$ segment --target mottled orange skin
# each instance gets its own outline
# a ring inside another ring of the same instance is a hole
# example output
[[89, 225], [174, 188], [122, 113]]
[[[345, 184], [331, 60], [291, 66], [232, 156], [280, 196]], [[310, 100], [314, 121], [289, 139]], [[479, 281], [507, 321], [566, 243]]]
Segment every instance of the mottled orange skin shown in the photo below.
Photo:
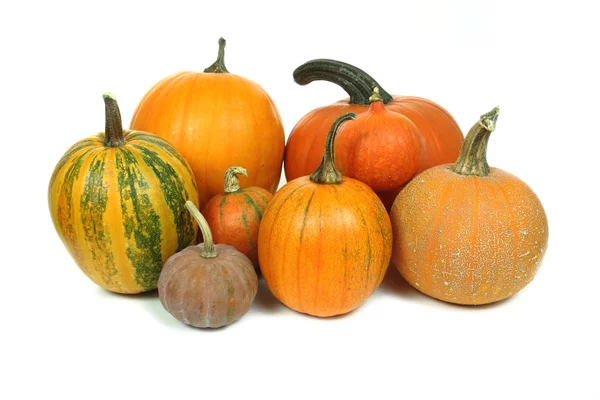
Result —
[[210, 73], [180, 72], [158, 82], [142, 99], [133, 116], [131, 124], [132, 129], [151, 132], [167, 140], [182, 154], [193, 170], [198, 188], [200, 205], [204, 206], [211, 197], [222, 192], [223, 188], [222, 178], [227, 168], [233, 165], [242, 165], [247, 169], [249, 178], [244, 180], [242, 187], [260, 187], [274, 193], [279, 183], [284, 150], [284, 132], [280, 116], [271, 98], [259, 85], [252, 81], [231, 73]]
[[[418, 172], [422, 171], [433, 166], [456, 161], [464, 138], [459, 126], [454, 119], [444, 108], [429, 100], [417, 97], [405, 96], [394, 96], [393, 100], [386, 104], [386, 110], [400, 114], [412, 121], [419, 131], [422, 145], [422, 158]], [[290, 134], [286, 145], [285, 156], [285, 174], [288, 181], [303, 176], [308, 175], [318, 167], [322, 159], [325, 140], [328, 131], [335, 119], [345, 112], [363, 113], [368, 110], [369, 105], [351, 105], [348, 98], [328, 106], [315, 109], [304, 116], [296, 125]], [[381, 196], [386, 207], [390, 208], [395, 196], [385, 196]]]
[[415, 177], [402, 191], [394, 203], [391, 212], [391, 218], [394, 231], [394, 248], [392, 261], [409, 284], [427, 295], [447, 302], [469, 305], [487, 304], [505, 299], [523, 289], [534, 277], [543, 259], [548, 239], [548, 223], [543, 207], [535, 193], [520, 179], [499, 169], [491, 168], [488, 176], [484, 177], [461, 175], [452, 171], [452, 165], [441, 165], [428, 170]]
[[259, 255], [260, 267], [266, 283], [276, 298], [290, 308], [299, 312], [322, 317], [344, 314], [359, 307], [381, 283], [388, 266], [391, 255], [392, 235], [390, 220], [381, 202], [370, 188], [360, 181], [344, 177], [341, 184], [316, 184], [307, 177], [301, 177], [288, 183], [276, 193], [264, 214], [259, 233]]
[[[257, 246], [259, 226], [264, 212], [273, 195], [267, 190], [255, 187], [251, 187], [233, 192], [220, 194], [211, 198], [201, 211], [209, 225], [215, 242], [231, 245], [248, 257], [252, 262], [254, 267], [258, 269], [258, 251]], [[202, 241], [201, 234], [199, 234], [199, 241]]]
[[420, 135], [415, 125], [407, 118], [400, 114], [388, 111], [382, 101], [374, 101], [367, 111], [357, 116], [355, 120], [347, 123], [340, 127], [335, 143], [336, 166], [343, 175], [359, 180], [365, 183], [377, 192], [387, 192], [404, 185], [416, 174], [420, 167], [422, 148]]

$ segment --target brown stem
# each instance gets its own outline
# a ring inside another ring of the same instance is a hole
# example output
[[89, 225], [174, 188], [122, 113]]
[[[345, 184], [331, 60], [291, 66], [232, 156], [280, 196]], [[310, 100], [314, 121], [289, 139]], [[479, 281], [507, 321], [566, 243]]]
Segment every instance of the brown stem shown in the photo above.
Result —
[[326, 140], [323, 159], [320, 165], [310, 176], [310, 180], [318, 184], [338, 184], [342, 182], [342, 176], [335, 166], [334, 161], [334, 144], [335, 138], [340, 127], [343, 123], [349, 120], [353, 120], [356, 118], [356, 114], [350, 112], [343, 114], [336, 119], [332, 125], [327, 135]]
[[487, 176], [489, 173], [489, 166], [486, 157], [487, 147], [490, 134], [495, 130], [496, 123], [499, 113], [499, 108], [495, 107], [489, 113], [483, 114], [477, 122], [469, 131], [462, 146], [458, 159], [454, 165], [453, 172], [463, 175]]
[[240, 189], [239, 184], [239, 180], [237, 175], [242, 175], [247, 177], [247, 172], [245, 168], [239, 166], [235, 166], [227, 169], [225, 174], [224, 183], [224, 193], [230, 193], [238, 191]]
[[224, 61], [224, 50], [226, 43], [225, 38], [220, 38], [218, 44], [219, 42], [219, 47], [217, 60], [210, 66], [203, 71], [206, 73], [227, 73], [229, 72], [226, 67]]
[[206, 258], [214, 258], [218, 255], [214, 244], [211, 231], [207, 221], [196, 207], [192, 202], [188, 200], [185, 204], [187, 208], [197, 222], [201, 231], [203, 237], [204, 243], [203, 241], [204, 248], [201, 257]]
[[105, 104], [105, 135], [104, 146], [109, 147], [119, 147], [125, 144], [126, 142], [124, 138], [121, 117], [120, 111], [114, 93], [104, 93], [103, 97]]

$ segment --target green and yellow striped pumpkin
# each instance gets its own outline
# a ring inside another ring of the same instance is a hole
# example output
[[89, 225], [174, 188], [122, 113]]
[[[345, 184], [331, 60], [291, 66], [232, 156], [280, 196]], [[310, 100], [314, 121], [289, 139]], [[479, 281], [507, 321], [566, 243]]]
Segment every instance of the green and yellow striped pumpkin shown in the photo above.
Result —
[[92, 281], [109, 291], [132, 294], [155, 289], [163, 265], [167, 258], [194, 243], [198, 227], [184, 206], [188, 199], [198, 206], [198, 195], [193, 174], [187, 163], [177, 151], [164, 140], [152, 134], [122, 129], [121, 117], [114, 95], [105, 93], [106, 123], [105, 132], [78, 142], [67, 151], [56, 166], [49, 185], [49, 208], [57, 232], [78, 266]]

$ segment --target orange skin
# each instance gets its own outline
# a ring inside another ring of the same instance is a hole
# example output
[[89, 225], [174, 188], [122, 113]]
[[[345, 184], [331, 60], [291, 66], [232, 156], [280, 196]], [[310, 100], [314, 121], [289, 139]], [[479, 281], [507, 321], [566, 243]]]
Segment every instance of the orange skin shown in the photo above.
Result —
[[520, 291], [533, 279], [543, 259], [548, 239], [548, 224], [544, 210], [536, 194], [520, 179], [499, 169], [491, 168], [488, 177], [462, 175], [454, 172], [451, 165], [441, 165], [428, 170], [414, 178], [399, 195], [391, 210], [391, 218], [394, 231], [394, 249], [392, 261], [409, 284], [427, 295], [448, 302], [470, 305], [486, 304], [502, 300]]
[[[420, 134], [422, 149], [422, 156], [418, 172], [439, 164], [454, 162], [458, 155], [464, 139], [461, 130], [452, 116], [444, 109], [432, 101], [418, 97], [402, 96], [394, 96], [393, 100], [386, 104], [387, 111], [395, 112], [404, 116], [414, 123]], [[301, 176], [308, 175], [318, 167], [322, 159], [325, 140], [329, 128], [336, 118], [346, 112], [362, 113], [368, 110], [369, 105], [354, 105], [349, 103], [349, 99], [345, 99], [328, 106], [315, 109], [304, 116], [296, 125], [290, 134], [286, 147], [284, 168], [287, 180], [290, 181]], [[380, 196], [389, 209], [395, 196], [385, 196]], [[338, 152], [335, 157], [341, 157]]]
[[[269, 202], [273, 196], [269, 191], [255, 186], [230, 193], [225, 193], [212, 197], [201, 211], [209, 225], [215, 242], [231, 245], [250, 259], [257, 270], [258, 268], [258, 253], [257, 246], [259, 226], [263, 214]], [[199, 237], [199, 243], [203, 238]]]
[[420, 167], [421, 159], [421, 138], [415, 125], [407, 118], [397, 113], [387, 111], [382, 101], [373, 101], [366, 112], [341, 127], [335, 142], [336, 166], [343, 175], [359, 180], [367, 184], [376, 192], [387, 192], [404, 185], [416, 174]]
[[341, 184], [317, 184], [305, 176], [289, 182], [276, 193], [264, 214], [259, 233], [259, 257], [261, 270], [266, 283], [275, 297], [291, 309], [316, 316], [325, 317], [347, 313], [359, 307], [381, 283], [387, 269], [391, 254], [392, 236], [390, 220], [381, 202], [373, 191], [362, 182], [344, 176]]
[[133, 116], [131, 124], [132, 129], [151, 132], [165, 139], [179, 151], [190, 165], [196, 178], [201, 206], [205, 205], [211, 197], [222, 192], [222, 176], [230, 165], [244, 165], [250, 178], [244, 180], [243, 187], [261, 187], [273, 193], [279, 184], [285, 139], [281, 119], [273, 102], [266, 92], [256, 83], [237, 75], [229, 73], [211, 73], [181, 72], [170, 76], [157, 83], [143, 98]]

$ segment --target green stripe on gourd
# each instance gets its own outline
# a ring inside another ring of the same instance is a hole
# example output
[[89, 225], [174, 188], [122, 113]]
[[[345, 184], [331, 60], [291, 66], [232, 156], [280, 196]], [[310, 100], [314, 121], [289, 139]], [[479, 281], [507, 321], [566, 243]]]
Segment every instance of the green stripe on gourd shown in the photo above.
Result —
[[189, 194], [180, 178], [171, 165], [165, 162], [158, 153], [139, 145], [131, 146], [139, 151], [141, 156], [144, 161], [152, 170], [160, 182], [161, 191], [172, 214], [173, 219], [173, 223], [176, 229], [178, 241], [177, 252], [188, 246], [194, 237], [194, 229], [193, 224], [188, 212], [185, 207], [185, 203], [189, 198]]
[[[118, 173], [118, 189], [120, 196], [123, 224], [125, 231], [125, 236], [129, 241], [133, 236], [135, 243], [135, 248], [127, 247], [126, 254], [134, 267], [136, 283], [146, 290], [155, 289], [162, 266], [161, 244], [162, 234], [159, 216], [155, 211], [149, 198], [148, 194], [144, 193], [149, 187], [139, 168], [137, 161], [131, 151], [125, 148], [121, 148], [116, 153], [116, 165]], [[128, 205], [130, 201], [133, 210], [130, 212]]]
[[112, 250], [111, 252], [112, 241], [109, 230], [105, 230], [104, 217], [107, 208], [108, 196], [108, 190], [103, 183], [104, 177], [106, 156], [105, 152], [95, 154], [85, 177], [83, 190], [79, 201], [80, 205], [81, 220], [86, 242], [97, 270], [105, 284], [116, 287], [121, 286], [113, 278], [118, 275], [118, 271], [115, 265]]

